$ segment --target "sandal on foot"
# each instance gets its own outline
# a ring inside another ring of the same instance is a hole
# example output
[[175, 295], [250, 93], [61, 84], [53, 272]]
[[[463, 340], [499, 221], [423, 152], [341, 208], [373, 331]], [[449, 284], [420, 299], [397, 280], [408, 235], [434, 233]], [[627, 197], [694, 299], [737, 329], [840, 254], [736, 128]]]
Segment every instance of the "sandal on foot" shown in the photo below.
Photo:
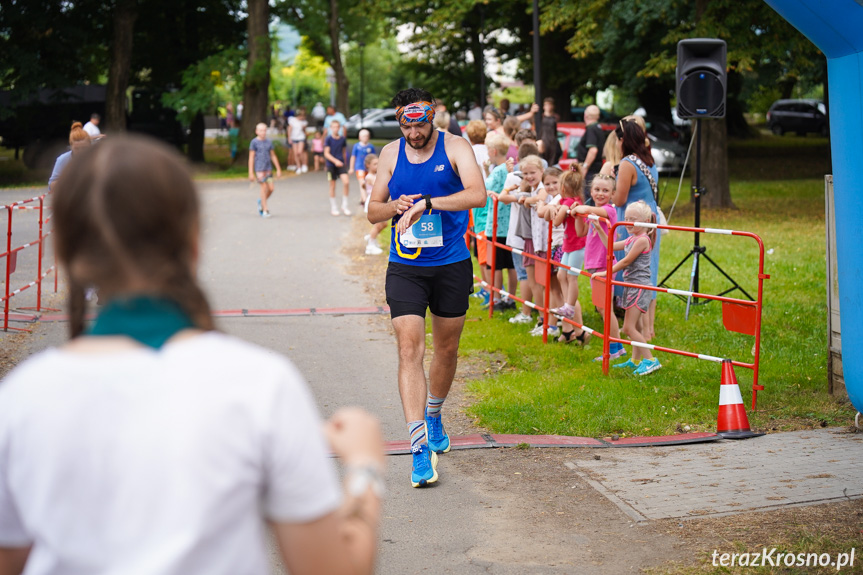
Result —
[[572, 341], [578, 339], [575, 335], [575, 330], [572, 330], [568, 332], [561, 332], [559, 339], [558, 337], [558, 342], [563, 343], [572, 343]]
[[582, 346], [586, 346], [589, 340], [590, 340], [591, 334], [586, 331], [582, 331], [580, 335], [575, 337], [575, 339], [579, 341], [579, 342]]

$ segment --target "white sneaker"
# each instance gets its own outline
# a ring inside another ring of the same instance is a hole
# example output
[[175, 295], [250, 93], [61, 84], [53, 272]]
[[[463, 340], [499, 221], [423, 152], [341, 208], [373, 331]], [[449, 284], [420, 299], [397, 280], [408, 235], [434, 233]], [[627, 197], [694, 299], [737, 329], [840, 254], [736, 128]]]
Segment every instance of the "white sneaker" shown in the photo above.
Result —
[[378, 246], [373, 243], [369, 243], [366, 245], [365, 254], [368, 255], [379, 255], [383, 253], [383, 250]]
[[261, 213], [261, 217], [264, 218], [270, 218], [271, 216], [270, 212], [268, 211], [264, 211]]
[[537, 325], [539, 326], [535, 326], [531, 331], [530, 329], [529, 335], [534, 336], [541, 336], [543, 332], [543, 326], [541, 325]]
[[305, 173], [308, 172], [308, 167], [307, 165], [303, 165], [301, 168], [301, 173]]
[[530, 323], [532, 320], [531, 316], [524, 314], [520, 312], [508, 320], [513, 324], [521, 324]]
[[331, 210], [331, 215], [334, 216], [339, 216], [339, 212], [337, 208], [336, 207], [332, 207]]
[[346, 204], [343, 204], [342, 207], [342, 213], [347, 216], [350, 216], [352, 213], [349, 209]]

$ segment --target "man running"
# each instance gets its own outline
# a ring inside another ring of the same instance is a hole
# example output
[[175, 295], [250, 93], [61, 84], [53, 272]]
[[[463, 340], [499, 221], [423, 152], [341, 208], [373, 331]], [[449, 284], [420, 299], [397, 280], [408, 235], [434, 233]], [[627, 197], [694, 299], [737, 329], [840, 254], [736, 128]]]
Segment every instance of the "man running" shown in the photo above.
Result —
[[[484, 183], [472, 149], [466, 139], [433, 129], [435, 101], [431, 94], [421, 89], [407, 89], [398, 93], [392, 101], [404, 137], [385, 146], [381, 152], [377, 176], [368, 205], [368, 219], [372, 224], [392, 219], [391, 246], [386, 281], [386, 294], [399, 351], [398, 383], [413, 454], [411, 482], [415, 488], [437, 482], [436, 454], [450, 451], [450, 441], [441, 421], [441, 409], [450, 389], [456, 369], [459, 343], [473, 282], [470, 254], [464, 240], [470, 209], [485, 206], [486, 198]], [[425, 315], [427, 307], [431, 313], [434, 351], [427, 384], [423, 364], [425, 348]]]

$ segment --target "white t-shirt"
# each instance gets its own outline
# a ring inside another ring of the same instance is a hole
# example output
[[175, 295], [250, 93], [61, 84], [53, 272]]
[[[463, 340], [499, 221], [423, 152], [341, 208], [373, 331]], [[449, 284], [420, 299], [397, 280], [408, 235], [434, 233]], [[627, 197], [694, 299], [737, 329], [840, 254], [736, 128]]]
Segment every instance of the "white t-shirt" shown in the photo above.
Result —
[[489, 158], [487, 146], [484, 144], [473, 144], [472, 146], [477, 162], [484, 177], [488, 176], [486, 168], [485, 163]]
[[33, 545], [27, 565], [27, 574], [269, 574], [265, 519], [283, 522], [305, 522], [322, 517], [340, 506], [341, 494], [333, 462], [329, 459], [317, 410], [302, 377], [285, 358], [223, 334], [213, 332], [168, 344], [159, 351], [142, 347], [111, 354], [85, 354], [53, 349], [40, 353], [16, 368], [0, 385], [0, 547]]
[[100, 129], [94, 124], [90, 121], [83, 125], [83, 130], [89, 134], [91, 138], [97, 137], [97, 136], [101, 135]]
[[305, 129], [309, 123], [305, 120], [301, 120], [295, 116], [291, 116], [288, 120], [290, 128], [290, 137], [291, 141], [306, 141], [306, 134]]

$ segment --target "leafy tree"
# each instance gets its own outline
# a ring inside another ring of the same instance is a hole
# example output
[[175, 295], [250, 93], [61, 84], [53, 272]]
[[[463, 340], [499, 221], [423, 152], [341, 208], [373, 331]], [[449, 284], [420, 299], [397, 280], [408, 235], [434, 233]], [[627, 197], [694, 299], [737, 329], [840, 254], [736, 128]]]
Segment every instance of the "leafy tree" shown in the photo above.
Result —
[[[241, 121], [239, 141], [247, 144], [254, 136], [256, 123], [268, 121], [268, 92], [270, 79], [271, 47], [269, 32], [270, 9], [268, 0], [248, 0], [247, 35], [248, 55], [244, 79], [243, 102], [244, 106]], [[235, 161], [242, 163], [248, 160], [248, 148], [241, 144]]]
[[[67, 2], [60, 0], [0, 0], [0, 89], [12, 92], [10, 105], [26, 100], [41, 88], [59, 89], [85, 82], [96, 83], [105, 72], [104, 63], [107, 53], [97, 19], [93, 18], [92, 7], [85, 2]], [[5, 117], [10, 111], [0, 108], [0, 118]]]
[[[219, 89], [226, 78], [230, 81], [238, 78], [243, 55], [239, 48], [231, 48], [205, 58], [189, 66], [183, 73], [180, 90], [165, 93], [162, 97], [163, 104], [177, 111], [179, 119], [185, 124], [193, 124], [197, 118], [213, 113], [220, 104], [222, 97]], [[203, 162], [203, 130], [199, 130], [190, 136], [188, 151], [189, 158], [196, 162]]]
[[325, 101], [329, 94], [329, 85], [327, 81], [327, 64], [325, 60], [311, 51], [304, 37], [292, 64], [286, 66], [281, 62], [274, 62], [273, 66], [271, 90], [290, 103], [294, 108], [305, 107], [309, 112], [316, 102]]
[[310, 50], [324, 59], [334, 71], [336, 86], [336, 107], [345, 114], [350, 112], [349, 105], [350, 84], [342, 53], [342, 45], [352, 42], [364, 41], [370, 44], [378, 35], [377, 2], [358, 0], [283, 0], [276, 4], [275, 12], [280, 18], [296, 27], [304, 37]]
[[[400, 61], [397, 43], [394, 38], [382, 39], [367, 43], [364, 48], [352, 45], [346, 56], [346, 67], [350, 84], [349, 102], [351, 110], [360, 111], [360, 88], [364, 87], [363, 104], [366, 108], [382, 108], [389, 107], [393, 95], [403, 87], [396, 84], [398, 76], [394, 71], [398, 68]], [[361, 56], [363, 61], [364, 81], [360, 77], [361, 69], [360, 62]]]

